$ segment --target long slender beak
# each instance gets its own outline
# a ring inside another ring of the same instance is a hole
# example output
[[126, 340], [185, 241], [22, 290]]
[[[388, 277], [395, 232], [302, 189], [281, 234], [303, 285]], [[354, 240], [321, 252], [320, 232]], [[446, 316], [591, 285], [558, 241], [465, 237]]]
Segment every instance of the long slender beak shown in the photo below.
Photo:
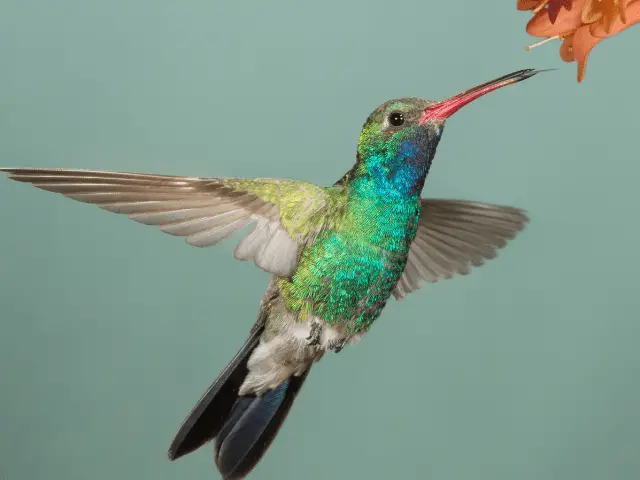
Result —
[[445, 120], [451, 116], [464, 106], [490, 92], [498, 89], [527, 79], [537, 74], [548, 70], [525, 69], [509, 74], [488, 82], [484, 83], [448, 99], [434, 104], [426, 108], [419, 124], [423, 124], [430, 120]]

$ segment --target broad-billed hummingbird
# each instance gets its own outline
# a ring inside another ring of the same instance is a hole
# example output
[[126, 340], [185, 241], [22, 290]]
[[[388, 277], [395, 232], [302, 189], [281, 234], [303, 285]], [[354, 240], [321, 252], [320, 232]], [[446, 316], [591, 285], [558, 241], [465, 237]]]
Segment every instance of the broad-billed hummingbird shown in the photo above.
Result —
[[215, 462], [224, 480], [244, 478], [257, 464], [273, 440], [311, 368], [329, 349], [338, 352], [346, 345], [357, 342], [379, 316], [392, 294], [397, 300], [418, 289], [422, 283], [463, 274], [491, 257], [522, 229], [528, 220], [522, 209], [468, 201], [421, 198], [421, 192], [447, 119], [462, 107], [489, 92], [534, 76], [539, 70], [528, 69], [514, 72], [438, 103], [414, 97], [386, 101], [367, 118], [358, 141], [356, 163], [334, 186], [322, 187], [301, 181], [264, 178], [207, 178], [65, 169], [6, 168], [10, 178], [121, 214], [141, 223], [159, 226], [164, 233], [185, 237], [187, 244], [208, 248], [252, 223], [253, 229], [236, 245], [235, 258], [250, 261], [273, 275], [247, 341], [184, 420], [170, 447], [171, 461], [191, 452], [213, 439]]

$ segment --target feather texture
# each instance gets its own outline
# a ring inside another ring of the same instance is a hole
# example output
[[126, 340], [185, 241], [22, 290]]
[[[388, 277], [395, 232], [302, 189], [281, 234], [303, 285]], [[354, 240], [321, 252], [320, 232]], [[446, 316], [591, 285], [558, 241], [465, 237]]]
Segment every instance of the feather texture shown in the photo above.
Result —
[[301, 377], [292, 377], [276, 388], [267, 392], [260, 396], [247, 396], [239, 397], [224, 425], [215, 439], [214, 454], [217, 467], [225, 480], [234, 480], [244, 478], [255, 466], [270, 446], [278, 431], [289, 413], [292, 404], [308, 374], [308, 369]]
[[214, 438], [224, 425], [226, 417], [232, 409], [237, 399], [238, 392], [248, 372], [247, 361], [257, 345], [263, 330], [263, 326], [257, 326], [235, 356], [209, 388], [186, 417], [171, 444], [168, 454], [170, 460], [174, 460], [194, 451]]
[[399, 300], [420, 287], [420, 282], [435, 282], [441, 279], [450, 278], [456, 274], [465, 275], [469, 273], [472, 266], [480, 266], [488, 259], [495, 258], [498, 249], [502, 248], [523, 229], [528, 220], [524, 211], [516, 208], [483, 203], [455, 200], [423, 199], [417, 232], [409, 251], [405, 269], [393, 292], [394, 297]]
[[272, 179], [204, 178], [101, 171], [61, 169], [0, 169], [8, 173], [11, 179], [31, 184], [43, 190], [58, 193], [81, 202], [92, 203], [105, 210], [125, 215], [142, 224], [158, 226], [164, 233], [184, 237], [188, 244], [199, 247], [207, 247], [215, 245], [251, 224], [255, 224], [254, 230], [241, 240], [234, 256], [240, 260], [250, 260], [267, 272], [284, 277], [291, 275], [297, 263], [300, 250], [323, 226], [324, 216], [318, 212], [330, 210], [331, 197], [320, 187], [299, 181]]

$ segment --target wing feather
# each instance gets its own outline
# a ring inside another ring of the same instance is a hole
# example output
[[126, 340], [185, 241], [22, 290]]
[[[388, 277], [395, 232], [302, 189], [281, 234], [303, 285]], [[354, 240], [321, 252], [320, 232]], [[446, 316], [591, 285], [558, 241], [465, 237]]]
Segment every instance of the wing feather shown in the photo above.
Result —
[[[188, 244], [199, 247], [207, 247], [216, 244], [254, 222], [256, 228], [239, 242], [234, 255], [239, 260], [251, 260], [262, 269], [279, 276], [289, 276], [295, 268], [300, 249], [308, 240], [313, 228], [320, 228], [318, 212], [328, 204], [325, 189], [308, 183], [276, 179], [203, 178], [134, 173], [84, 170], [15, 168], [0, 170], [8, 173], [12, 180], [31, 184], [43, 190], [61, 194], [77, 201], [94, 204], [107, 211], [125, 215], [139, 223], [157, 226], [165, 233], [184, 237]], [[301, 229], [310, 219], [312, 223], [308, 231]]]
[[441, 200], [430, 199], [423, 200], [417, 233], [410, 248], [405, 269], [393, 293], [394, 297], [399, 300], [420, 287], [420, 282], [435, 282], [443, 278], [450, 278], [457, 274], [464, 275], [470, 273], [472, 266], [480, 266], [488, 259], [495, 258], [498, 249], [504, 248], [508, 240], [513, 239], [524, 227], [528, 221], [525, 212], [516, 208], [490, 204], [455, 200]]

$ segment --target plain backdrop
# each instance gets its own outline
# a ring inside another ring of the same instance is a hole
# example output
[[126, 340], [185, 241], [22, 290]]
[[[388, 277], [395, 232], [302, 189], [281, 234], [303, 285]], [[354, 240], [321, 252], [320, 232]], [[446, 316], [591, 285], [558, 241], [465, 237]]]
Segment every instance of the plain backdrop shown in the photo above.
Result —
[[[529, 210], [531, 225], [496, 258], [467, 276], [424, 287], [401, 302], [392, 301], [364, 341], [316, 365], [279, 436], [251, 478], [272, 479], [602, 480], [634, 480], [640, 477], [640, 379], [638, 270], [640, 266], [638, 99], [640, 26], [603, 42], [593, 52], [583, 84], [576, 84], [576, 64], [564, 64], [558, 56], [559, 42], [525, 53], [527, 12], [517, 12], [515, 2], [358, 1], [349, 2], [113, 0], [109, 2], [0, 0], [0, 165], [102, 169], [188, 175], [286, 177], [330, 185], [353, 164], [360, 127], [370, 112], [385, 100], [406, 95], [440, 99], [520, 68], [560, 68], [487, 96], [458, 113], [448, 123], [423, 195], [510, 204]], [[104, 211], [0, 178], [0, 477], [7, 480], [218, 479], [209, 446], [172, 464], [165, 453], [184, 416], [240, 346], [254, 320], [269, 276], [252, 265], [233, 260], [234, 241], [210, 249], [194, 249], [178, 239]]]

